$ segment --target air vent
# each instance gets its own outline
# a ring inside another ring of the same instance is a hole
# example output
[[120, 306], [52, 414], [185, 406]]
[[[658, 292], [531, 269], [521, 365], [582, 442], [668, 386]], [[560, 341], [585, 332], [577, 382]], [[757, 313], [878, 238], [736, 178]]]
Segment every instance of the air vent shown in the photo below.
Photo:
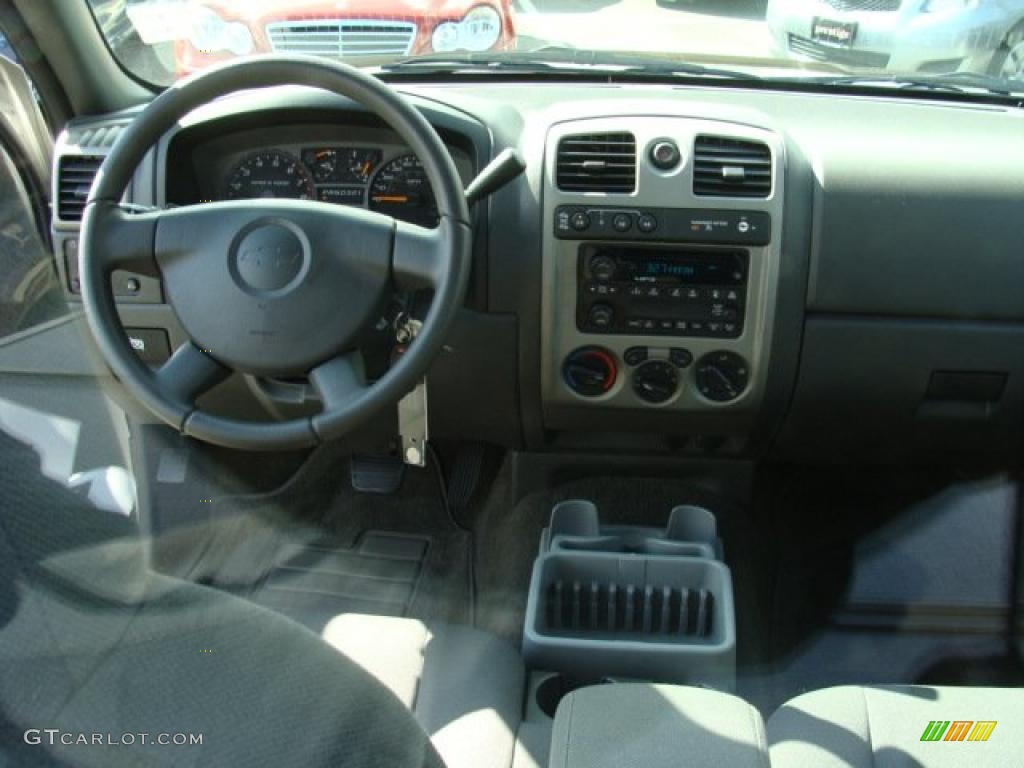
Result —
[[772, 187], [772, 162], [770, 149], [764, 143], [711, 136], [701, 135], [696, 138], [694, 154], [694, 194], [701, 196], [741, 197], [764, 198], [770, 195]]
[[559, 143], [557, 157], [557, 183], [562, 191], [598, 192], [626, 194], [635, 191], [636, 179], [636, 140], [632, 134], [623, 132], [583, 134], [565, 137]]
[[91, 156], [65, 156], [60, 159], [58, 173], [58, 219], [67, 222], [81, 221], [86, 201], [93, 182], [98, 171], [105, 158], [101, 156], [89, 155]]

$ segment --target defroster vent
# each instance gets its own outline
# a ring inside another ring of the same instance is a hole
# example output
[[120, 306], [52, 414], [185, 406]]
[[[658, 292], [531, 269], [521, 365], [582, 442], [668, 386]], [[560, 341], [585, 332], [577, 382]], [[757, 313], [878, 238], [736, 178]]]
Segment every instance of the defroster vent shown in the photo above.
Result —
[[596, 192], [630, 194], [636, 189], [636, 140], [633, 134], [627, 132], [582, 134], [564, 137], [558, 145], [557, 160], [557, 185], [562, 191]]

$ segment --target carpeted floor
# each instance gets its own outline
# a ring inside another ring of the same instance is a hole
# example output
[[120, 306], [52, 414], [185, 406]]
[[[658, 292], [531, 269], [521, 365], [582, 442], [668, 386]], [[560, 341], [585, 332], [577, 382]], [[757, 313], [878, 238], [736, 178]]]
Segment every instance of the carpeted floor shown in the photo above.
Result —
[[266, 493], [217, 495], [217, 481], [197, 472], [184, 482], [159, 484], [153, 495], [160, 517], [179, 522], [164, 527], [155, 539], [155, 559], [161, 570], [248, 597], [319, 630], [329, 616], [347, 612], [408, 616], [430, 621], [466, 624], [470, 618], [469, 535], [455, 526], [445, 511], [434, 475], [428, 470], [407, 470], [400, 493], [388, 497], [353, 492], [350, 482], [348, 460], [338, 448], [327, 446], [316, 449], [286, 484]]

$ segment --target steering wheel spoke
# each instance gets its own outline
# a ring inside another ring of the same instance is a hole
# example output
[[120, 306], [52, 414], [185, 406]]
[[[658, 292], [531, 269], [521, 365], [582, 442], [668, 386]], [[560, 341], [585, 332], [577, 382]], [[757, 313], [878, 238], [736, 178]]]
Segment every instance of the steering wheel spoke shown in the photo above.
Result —
[[359, 349], [342, 354], [314, 368], [309, 375], [310, 381], [323, 401], [324, 411], [330, 411], [347, 405], [366, 391], [367, 387], [363, 357]]
[[189, 407], [193, 406], [197, 398], [223, 381], [230, 375], [231, 371], [195, 345], [191, 340], [177, 349], [170, 359], [155, 372], [158, 387], [163, 394], [173, 401]]
[[435, 229], [429, 229], [397, 220], [392, 256], [392, 266], [395, 285], [400, 290], [435, 289], [443, 278], [447, 265], [446, 222], [442, 219], [441, 225]]
[[156, 258], [155, 246], [156, 234], [161, 215], [158, 211], [134, 214], [119, 206], [105, 201], [96, 201], [90, 205], [106, 207], [105, 215], [98, 217], [88, 217], [86, 226], [92, 225], [96, 231], [82, 235], [95, 237], [93, 257], [98, 259], [107, 276], [117, 270], [125, 270], [152, 277], [159, 277], [159, 269]]

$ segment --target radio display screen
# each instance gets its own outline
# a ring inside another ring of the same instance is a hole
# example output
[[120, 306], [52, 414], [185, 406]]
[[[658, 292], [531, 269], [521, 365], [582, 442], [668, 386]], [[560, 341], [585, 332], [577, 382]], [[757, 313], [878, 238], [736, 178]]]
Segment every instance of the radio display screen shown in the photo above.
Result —
[[640, 282], [655, 282], [665, 284], [685, 284], [731, 286], [745, 286], [747, 274], [748, 256], [746, 251], [675, 250], [622, 246], [585, 246], [582, 250], [582, 263], [592, 265], [599, 263], [605, 265], [605, 269], [614, 273], [612, 280], [619, 283]]

